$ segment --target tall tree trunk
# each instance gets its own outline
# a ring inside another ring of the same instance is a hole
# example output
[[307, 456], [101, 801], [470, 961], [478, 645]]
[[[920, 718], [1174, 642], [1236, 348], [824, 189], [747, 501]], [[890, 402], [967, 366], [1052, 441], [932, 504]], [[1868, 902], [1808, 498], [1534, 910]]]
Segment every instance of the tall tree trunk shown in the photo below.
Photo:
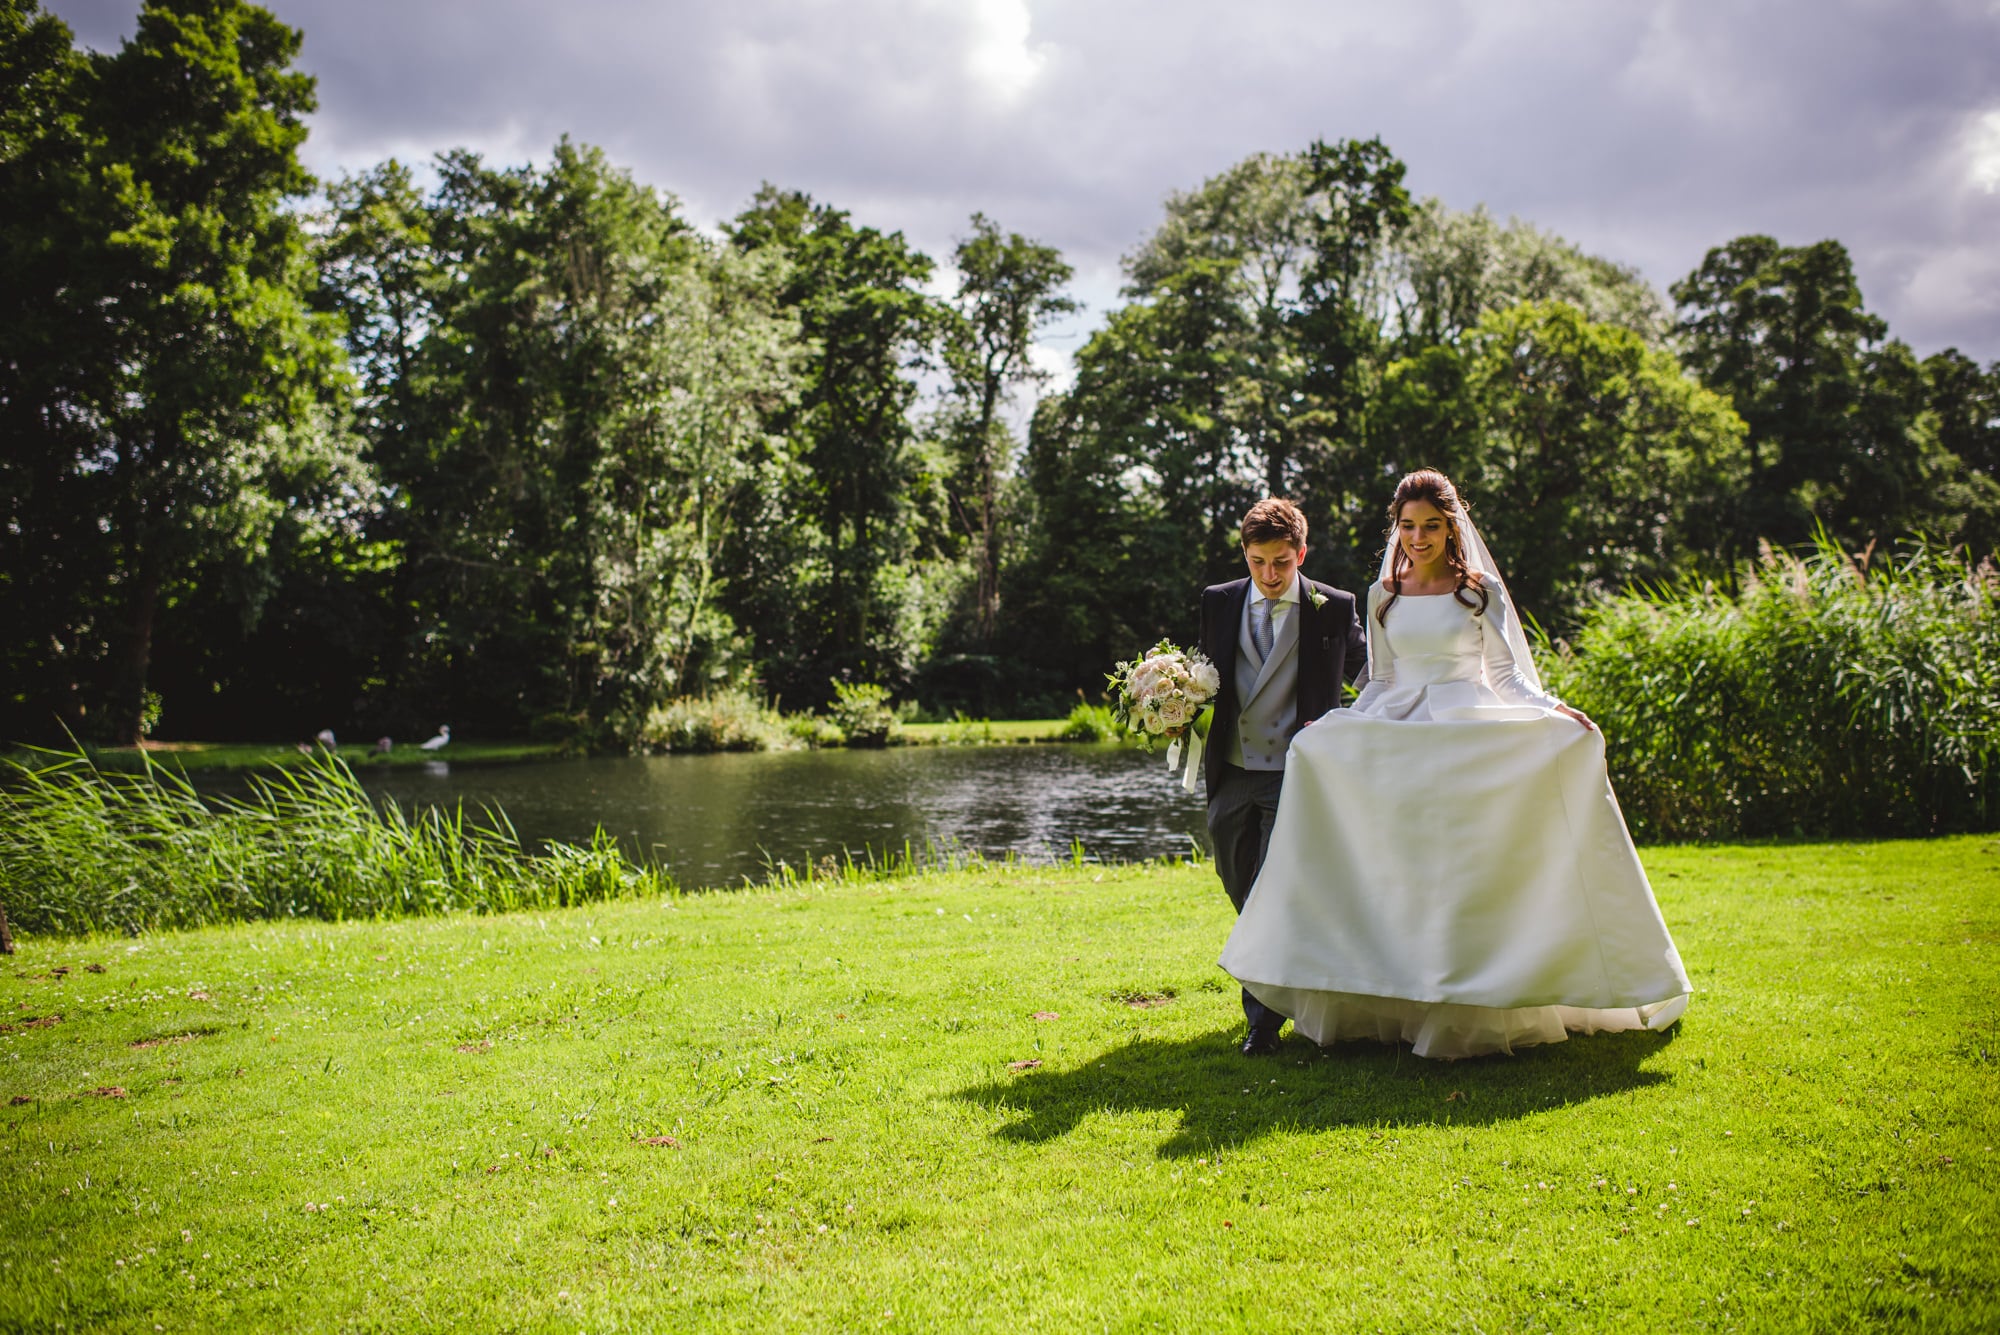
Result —
[[994, 468], [989, 454], [982, 469], [982, 532], [978, 585], [978, 630], [981, 640], [990, 645], [996, 630], [997, 614], [997, 546]]
[[989, 368], [983, 385], [977, 450], [981, 511], [980, 547], [977, 584], [977, 634], [983, 646], [990, 647], [996, 630], [998, 546], [996, 515], [996, 469], [993, 448], [993, 429], [1004, 384], [1001, 371]]
[[144, 739], [145, 709], [151, 650], [161, 585], [156, 565], [151, 559], [142, 557], [132, 600], [132, 612], [120, 704], [125, 716], [118, 721], [120, 731], [129, 745], [138, 746]]

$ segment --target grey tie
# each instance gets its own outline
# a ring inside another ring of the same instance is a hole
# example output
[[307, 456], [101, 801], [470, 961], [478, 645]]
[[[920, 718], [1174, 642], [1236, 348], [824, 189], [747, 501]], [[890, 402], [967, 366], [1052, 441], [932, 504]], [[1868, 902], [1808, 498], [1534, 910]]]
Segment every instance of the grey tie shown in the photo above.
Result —
[[1250, 628], [1252, 641], [1258, 652], [1260, 665], [1269, 658], [1274, 640], [1271, 599], [1259, 597], [1253, 608]]

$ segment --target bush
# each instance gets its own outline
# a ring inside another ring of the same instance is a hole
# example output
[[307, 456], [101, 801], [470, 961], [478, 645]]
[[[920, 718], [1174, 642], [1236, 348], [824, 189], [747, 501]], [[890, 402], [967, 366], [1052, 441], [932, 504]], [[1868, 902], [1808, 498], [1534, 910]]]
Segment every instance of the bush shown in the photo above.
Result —
[[529, 724], [528, 736], [530, 740], [539, 743], [555, 743], [565, 751], [587, 753], [603, 742], [602, 729], [593, 722], [586, 711], [570, 712], [549, 712], [536, 716]]
[[1108, 706], [1080, 703], [1071, 710], [1059, 735], [1062, 740], [1084, 742], [1103, 742], [1123, 739], [1125, 734]]
[[639, 750], [693, 753], [782, 749], [791, 744], [793, 735], [785, 719], [755, 696], [743, 691], [726, 691], [707, 696], [679, 698], [653, 710], [639, 732]]
[[1546, 660], [1549, 687], [1603, 726], [1614, 785], [1635, 834], [1656, 839], [1826, 835], [1911, 835], [1994, 829], [2000, 815], [1993, 774], [2000, 752], [2000, 582], [1989, 564], [1975, 571], [1955, 555], [1922, 544], [1899, 558], [1863, 565], [1824, 539], [1809, 556], [1766, 553], [1734, 594], [1706, 585], [1627, 594], [1591, 610], [1572, 646]]
[[835, 699], [828, 712], [832, 722], [843, 734], [849, 747], [884, 747], [895, 736], [899, 725], [888, 703], [889, 693], [885, 687], [870, 683], [849, 683], [836, 680], [832, 683]]
[[788, 738], [795, 744], [813, 749], [840, 747], [846, 744], [846, 736], [836, 724], [831, 721], [812, 714], [785, 715], [784, 724]]

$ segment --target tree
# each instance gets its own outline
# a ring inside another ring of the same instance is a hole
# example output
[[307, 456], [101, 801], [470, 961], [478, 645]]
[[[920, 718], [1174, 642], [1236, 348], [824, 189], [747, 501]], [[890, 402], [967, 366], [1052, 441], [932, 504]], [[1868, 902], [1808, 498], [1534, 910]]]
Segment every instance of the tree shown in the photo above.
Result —
[[93, 401], [100, 390], [92, 367], [102, 362], [101, 324], [91, 304], [73, 299], [82, 203], [90, 191], [89, 142], [83, 111], [94, 70], [63, 23], [26, 0], [0, 3], [0, 218], [0, 434], [0, 608], [0, 677], [6, 684], [0, 725], [10, 737], [59, 738], [58, 722], [77, 731], [94, 722], [104, 664], [110, 652], [115, 567], [111, 540], [99, 525], [108, 478], [96, 465], [98, 445]]
[[1686, 571], [1722, 569], [1717, 559], [1747, 470], [1742, 425], [1725, 401], [1689, 379], [1669, 352], [1650, 348], [1628, 329], [1594, 323], [1563, 303], [1528, 303], [1487, 315], [1457, 348], [1438, 346], [1388, 368], [1380, 425], [1385, 478], [1427, 464], [1447, 471], [1474, 505], [1519, 606], [1551, 623], [1567, 625], [1588, 599], [1642, 580], [1662, 580]]
[[963, 411], [956, 436], [960, 482], [952, 499], [960, 524], [976, 540], [976, 628], [981, 643], [991, 642], [995, 627], [1002, 553], [999, 527], [999, 484], [1008, 463], [1007, 435], [997, 412], [1016, 387], [1045, 378], [1030, 361], [1035, 333], [1080, 307], [1060, 290], [1074, 272], [1056, 250], [1015, 233], [1005, 234], [983, 214], [972, 215], [972, 235], [959, 243], [954, 256], [959, 275], [955, 320], [948, 327], [944, 350]]
[[[47, 57], [51, 29], [31, 23], [14, 47], [53, 83], [69, 82], [77, 101], [55, 98], [58, 119], [76, 118], [61, 170], [38, 177], [62, 222], [33, 236], [10, 233], [9, 246], [24, 246], [38, 282], [22, 297], [38, 315], [17, 330], [7, 361], [27, 382], [6, 397], [30, 428], [40, 499], [53, 513], [94, 522], [107, 537], [106, 559], [85, 567], [84, 605], [104, 608], [113, 625], [99, 628], [111, 652], [107, 698], [112, 732], [135, 741], [147, 725], [149, 677], [157, 622], [204, 560], [258, 566], [296, 474], [348, 449], [338, 426], [339, 361], [334, 324], [308, 310], [311, 265], [293, 201], [312, 186], [296, 155], [313, 102], [312, 79], [290, 69], [300, 37], [265, 10], [233, 0], [156, 0], [141, 9], [135, 34], [117, 53], [59, 66]], [[38, 627], [34, 638], [75, 636], [73, 626]], [[46, 148], [69, 133], [52, 125], [39, 139]], [[255, 578], [240, 583], [251, 600], [269, 585]]]
[[[855, 225], [846, 212], [767, 185], [730, 227], [731, 243], [746, 253], [769, 251], [785, 264], [779, 299], [809, 344], [797, 399], [770, 422], [773, 433], [789, 441], [798, 466], [784, 474], [800, 494], [776, 512], [769, 508], [731, 603], [757, 636], [757, 651], [774, 686], [796, 700], [824, 700], [831, 674], [846, 673], [865, 681], [901, 684], [912, 670], [920, 634], [911, 598], [912, 566], [924, 553], [923, 537], [913, 529], [913, 499], [929, 489], [910, 414], [918, 391], [912, 373], [930, 358], [940, 335], [943, 312], [923, 290], [933, 264], [898, 234]], [[789, 511], [809, 519], [811, 534], [794, 529]]]
[[1922, 364], [1927, 408], [1935, 415], [1936, 442], [1970, 468], [2000, 479], [2000, 360], [1984, 369], [1953, 347], [1928, 357]]
[[764, 426], [791, 401], [799, 349], [797, 321], [777, 311], [778, 263], [699, 238], [665, 198], [609, 164], [601, 151], [562, 141], [545, 169], [494, 170], [467, 153], [445, 155], [435, 195], [421, 201], [394, 164], [335, 190], [336, 216], [326, 246], [329, 299], [349, 314], [375, 458], [399, 500], [380, 520], [404, 555], [401, 596], [416, 616], [401, 688], [498, 731], [539, 725], [616, 743], [633, 740], [653, 706], [746, 670], [721, 599], [737, 537], [735, 518], [773, 445]]
[[1964, 541], [1976, 557], [2000, 554], [2000, 361], [1984, 369], [1952, 347], [1925, 359], [1921, 366], [1927, 426], [1936, 456], [1932, 482], [1932, 533]]
[[1296, 155], [1255, 154], [1204, 183], [1198, 190], [1171, 195], [1160, 227], [1127, 262], [1127, 297], [1153, 302], [1173, 292], [1200, 292], [1205, 299], [1183, 311], [1201, 310], [1216, 317], [1199, 330], [1183, 328], [1228, 387], [1216, 406], [1216, 423], [1254, 463], [1264, 495], [1286, 495], [1291, 489], [1302, 413], [1308, 409], [1304, 387], [1307, 370], [1293, 326], [1307, 266], [1311, 263], [1310, 171]]
[[1364, 392], [1363, 368], [1379, 358], [1383, 341], [1380, 293], [1385, 247], [1409, 224], [1413, 206], [1402, 182], [1406, 167], [1378, 138], [1366, 141], [1314, 142], [1305, 153], [1311, 257], [1303, 273], [1296, 322], [1305, 359], [1312, 370], [1304, 387], [1318, 400], [1330, 446], [1338, 451], [1358, 443]]
[[1748, 427], [1750, 477], [1737, 530], [1737, 555], [1745, 555], [1758, 537], [1792, 544], [1809, 540], [1816, 523], [1826, 525], [1838, 539], [1858, 547], [1908, 528], [1931, 488], [1936, 460], [1928, 458], [1915, 429], [1924, 398], [1914, 359], [1901, 343], [1884, 343], [1886, 325], [1865, 309], [1846, 249], [1833, 240], [1789, 248], [1766, 236], [1751, 235], [1710, 251], [1698, 269], [1671, 289], [1680, 310], [1679, 332], [1686, 360], [1708, 387], [1729, 396]]
[[327, 206], [317, 247], [318, 304], [342, 316], [351, 367], [357, 382], [357, 423], [376, 452], [396, 455], [402, 450], [394, 438], [413, 424], [418, 356], [434, 319], [443, 259], [434, 251], [431, 212], [408, 167], [393, 158], [375, 168], [332, 182], [326, 189]]
[[1652, 346], [1662, 345], [1670, 323], [1661, 295], [1632, 268], [1583, 252], [1571, 243], [1515, 218], [1501, 225], [1481, 206], [1467, 212], [1453, 211], [1434, 198], [1417, 205], [1386, 251], [1388, 296], [1395, 310], [1388, 322], [1400, 356], [1413, 356], [1428, 346], [1457, 343], [1487, 314], [1526, 302], [1561, 301], [1582, 311], [1593, 323], [1629, 328]]
[[1166, 637], [1184, 640], [1193, 633], [1193, 611], [1185, 590], [1200, 584], [1202, 548], [1168, 514], [1159, 491], [1135, 483], [1137, 470], [1117, 431], [1087, 417], [1103, 401], [1086, 393], [1050, 396], [1037, 405], [1023, 462], [1023, 483], [1031, 498], [1034, 518], [1004, 573], [1006, 592], [999, 612], [1000, 639], [1009, 646], [1006, 679], [1038, 695], [1059, 698], [1071, 689], [1098, 694], [1108, 665]]
[[767, 433], [767, 423], [794, 400], [803, 356], [796, 319], [777, 305], [776, 257], [705, 244], [656, 299], [646, 328], [634, 339], [643, 360], [613, 416], [611, 448], [601, 454], [592, 487], [596, 504], [593, 582], [598, 593], [588, 631], [599, 646], [595, 695], [623, 706], [624, 736], [632, 736], [647, 711], [671, 695], [696, 693], [745, 673], [734, 660], [733, 626], [722, 611], [721, 590], [747, 537], [733, 519], [760, 479], [759, 463], [781, 448]]
[[1246, 492], [1298, 496], [1317, 512], [1346, 512], [1366, 430], [1365, 411], [1385, 350], [1391, 247], [1411, 216], [1402, 163], [1379, 140], [1315, 143], [1298, 155], [1254, 155], [1188, 193], [1171, 197], [1163, 224], [1129, 262], [1129, 295], [1141, 301], [1157, 300], [1169, 290], [1202, 290], [1227, 298], [1235, 311], [1200, 334], [1205, 358], [1227, 383], [1214, 423], [1255, 469], [1249, 478], [1230, 477]]

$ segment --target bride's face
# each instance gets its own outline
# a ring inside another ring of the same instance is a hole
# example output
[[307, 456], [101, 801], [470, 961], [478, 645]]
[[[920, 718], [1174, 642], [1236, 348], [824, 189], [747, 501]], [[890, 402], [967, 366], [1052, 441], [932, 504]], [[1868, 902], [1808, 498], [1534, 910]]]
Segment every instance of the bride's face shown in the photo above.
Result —
[[1450, 521], [1434, 504], [1425, 500], [1412, 500], [1404, 503], [1397, 519], [1397, 539], [1405, 553], [1420, 571], [1444, 560]]

